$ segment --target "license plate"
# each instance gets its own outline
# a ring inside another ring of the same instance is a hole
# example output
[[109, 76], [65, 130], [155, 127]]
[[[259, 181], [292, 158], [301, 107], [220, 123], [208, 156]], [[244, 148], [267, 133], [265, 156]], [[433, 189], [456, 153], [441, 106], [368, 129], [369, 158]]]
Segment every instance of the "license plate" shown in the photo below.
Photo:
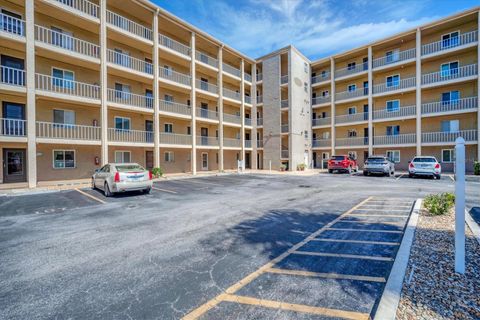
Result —
[[127, 178], [128, 181], [137, 181], [145, 176], [143, 175], [128, 175]]

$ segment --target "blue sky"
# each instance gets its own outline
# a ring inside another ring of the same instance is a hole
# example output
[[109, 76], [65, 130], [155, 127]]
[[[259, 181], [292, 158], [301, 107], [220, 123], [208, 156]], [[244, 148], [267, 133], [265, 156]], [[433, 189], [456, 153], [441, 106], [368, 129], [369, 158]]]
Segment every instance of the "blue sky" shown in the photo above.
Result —
[[290, 44], [294, 45], [309, 58], [313, 60], [356, 47], [414, 27], [421, 24], [479, 5], [479, 0], [349, 0], [198, 0], [152, 0], [160, 6], [252, 58], [256, 58]]

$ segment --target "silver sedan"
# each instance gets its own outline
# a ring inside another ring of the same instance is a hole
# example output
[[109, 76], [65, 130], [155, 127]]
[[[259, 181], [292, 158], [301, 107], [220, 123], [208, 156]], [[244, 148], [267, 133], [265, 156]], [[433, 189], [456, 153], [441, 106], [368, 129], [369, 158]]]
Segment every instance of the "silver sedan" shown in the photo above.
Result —
[[146, 193], [150, 193], [152, 186], [152, 173], [135, 163], [111, 163], [105, 165], [100, 169], [96, 170], [92, 177], [92, 187], [103, 190], [106, 197], [108, 197], [115, 193], [130, 191], [142, 191]]

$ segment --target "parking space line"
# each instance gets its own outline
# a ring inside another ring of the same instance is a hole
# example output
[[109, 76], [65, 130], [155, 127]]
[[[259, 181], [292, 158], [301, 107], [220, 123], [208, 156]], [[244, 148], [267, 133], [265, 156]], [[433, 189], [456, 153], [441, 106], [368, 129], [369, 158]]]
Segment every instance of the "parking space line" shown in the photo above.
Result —
[[218, 186], [225, 187], [225, 185], [216, 183], [206, 182], [196, 180], [192, 179], [180, 179], [175, 181], [182, 181], [194, 183], [207, 185]]
[[177, 194], [177, 192], [175, 191], [165, 189], [154, 187], [151, 188], [158, 191], [160, 191], [170, 193]]
[[[384, 205], [380, 205], [379, 203], [378, 205], [374, 204], [370, 205], [366, 204], [368, 205], [364, 205], [361, 207], [373, 207], [377, 208], [380, 207], [384, 207]], [[398, 208], [410, 208], [413, 206], [409, 205], [393, 205], [393, 207]]]
[[387, 215], [369, 214], [351, 214], [348, 216], [353, 217], [358, 217], [356, 216], [363, 217], [385, 217], [392, 218], [390, 217], [401, 218], [406, 218], [410, 216], [408, 215]]
[[455, 182], [455, 179], [453, 175], [447, 175], [449, 176], [451, 180]]
[[394, 180], [398, 180], [404, 176], [406, 175], [404, 174], [402, 174], [399, 176]]
[[365, 209], [359, 208], [354, 211], [372, 211], [389, 212], [410, 212], [410, 210], [400, 209], [371, 209], [367, 208]]
[[343, 231], [362, 232], [372, 232], [385, 233], [389, 233], [402, 234], [403, 232], [404, 231], [388, 230], [377, 230], [363, 229], [337, 228], [329, 228], [326, 230], [339, 231]]
[[381, 222], [377, 221], [359, 220], [340, 220], [339, 223], [351, 223], [370, 224], [382, 224], [394, 226], [404, 226], [405, 224], [404, 220], [399, 223], [400, 222], [383, 221]]
[[241, 296], [229, 294], [223, 296], [223, 301], [265, 307], [275, 309], [313, 314], [327, 317], [331, 317], [349, 319], [355, 319], [360, 320], [365, 319], [369, 319], [369, 314], [365, 313], [356, 312], [350, 311], [345, 311], [336, 309], [332, 309], [321, 307], [316, 307], [298, 304], [280, 302], [271, 300], [259, 299], [251, 297]]
[[313, 256], [328, 257], [356, 259], [370, 260], [381, 261], [392, 261], [395, 259], [388, 257], [371, 256], [361, 255], [346, 254], [330, 253], [317, 252], [305, 251], [296, 251], [292, 253], [294, 254], [303, 255]]
[[94, 200], [103, 204], [107, 203], [106, 202], [106, 201], [100, 199], [79, 189], [75, 188], [77, 189], [73, 189], [80, 193]]
[[358, 240], [349, 240], [339, 239], [319, 238], [315, 238], [314, 241], [334, 242], [350, 243], [367, 244], [386, 245], [388, 245], [397, 246], [401, 244], [398, 242], [386, 242], [378, 241]]
[[332, 273], [321, 273], [308, 271], [298, 270], [281, 269], [275, 268], [270, 268], [265, 272], [271, 273], [287, 275], [293, 275], [311, 277], [315, 277], [329, 279], [355, 280], [362, 281], [378, 282], [385, 283], [386, 279], [383, 277], [376, 277], [366, 276], [352, 275]]

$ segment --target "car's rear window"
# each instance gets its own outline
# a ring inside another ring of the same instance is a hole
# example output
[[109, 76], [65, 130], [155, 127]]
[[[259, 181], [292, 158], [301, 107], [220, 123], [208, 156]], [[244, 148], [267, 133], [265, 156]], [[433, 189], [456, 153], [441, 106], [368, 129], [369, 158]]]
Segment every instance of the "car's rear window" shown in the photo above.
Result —
[[432, 163], [436, 162], [435, 158], [414, 158], [413, 162], [422, 163]]
[[139, 165], [116, 165], [116, 170], [119, 172], [139, 171], [144, 171], [145, 169]]
[[345, 156], [332, 156], [331, 159], [334, 160], [344, 160], [345, 158]]
[[368, 158], [367, 161], [370, 162], [374, 163], [377, 162], [384, 162], [385, 160], [385, 158], [379, 157], [371, 157], [373, 158]]

